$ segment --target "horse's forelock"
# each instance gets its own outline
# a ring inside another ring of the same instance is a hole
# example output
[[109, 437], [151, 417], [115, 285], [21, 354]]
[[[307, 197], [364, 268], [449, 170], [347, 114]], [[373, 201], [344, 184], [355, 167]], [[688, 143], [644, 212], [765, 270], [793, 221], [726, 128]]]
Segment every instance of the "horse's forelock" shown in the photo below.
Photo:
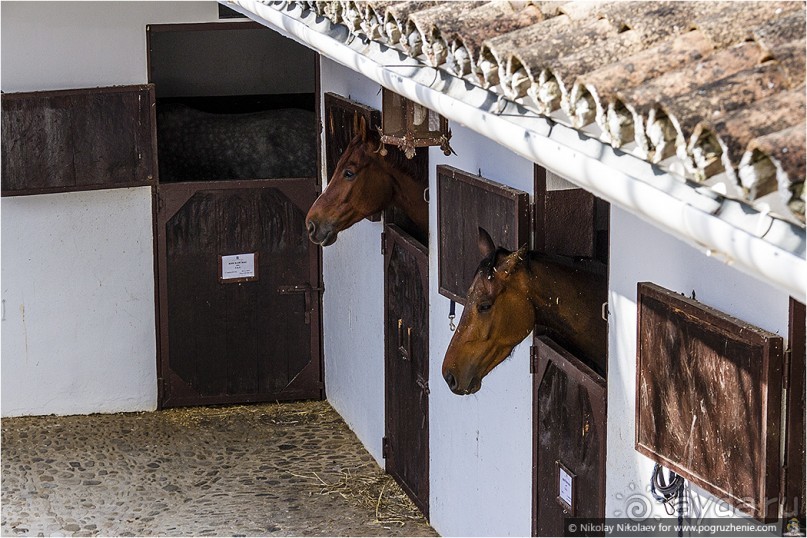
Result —
[[511, 252], [499, 246], [495, 251], [481, 261], [476, 272], [482, 274], [485, 278], [492, 279], [495, 271], [495, 268], [500, 262], [502, 258], [510, 254]]

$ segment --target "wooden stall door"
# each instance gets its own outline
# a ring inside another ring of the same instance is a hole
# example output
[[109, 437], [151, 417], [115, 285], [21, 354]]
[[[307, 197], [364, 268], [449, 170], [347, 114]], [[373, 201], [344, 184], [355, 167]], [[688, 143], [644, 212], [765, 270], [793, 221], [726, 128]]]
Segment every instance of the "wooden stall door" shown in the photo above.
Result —
[[[320, 302], [321, 280], [319, 248], [308, 240], [303, 220], [316, 195], [314, 178], [219, 182], [197, 182], [160, 185], [157, 191], [157, 218], [160, 351], [160, 407], [322, 398], [323, 390], [320, 345]], [[220, 257], [237, 255], [253, 261], [254, 269], [229, 274], [234, 260]]]
[[533, 351], [534, 421], [533, 440], [534, 448], [533, 536], [562, 536], [566, 535], [566, 520], [572, 518], [603, 518], [605, 514], [605, 470], [607, 392], [605, 380], [582, 362], [546, 336], [536, 336]]
[[428, 379], [429, 374], [428, 295], [428, 254], [425, 248], [395, 225], [388, 225], [385, 232], [385, 434], [383, 446], [387, 472], [392, 475], [428, 518], [429, 504], [429, 436], [428, 415], [429, 396]]

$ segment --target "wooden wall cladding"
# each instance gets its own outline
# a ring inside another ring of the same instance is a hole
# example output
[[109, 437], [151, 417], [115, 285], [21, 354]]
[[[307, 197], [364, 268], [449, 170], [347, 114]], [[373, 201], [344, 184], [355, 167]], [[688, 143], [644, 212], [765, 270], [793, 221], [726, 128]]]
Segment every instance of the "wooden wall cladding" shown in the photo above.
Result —
[[756, 519], [768, 519], [777, 517], [780, 477], [780, 437], [784, 339], [651, 283], [638, 283], [638, 325], [636, 403], [636, 449]]
[[[374, 130], [381, 127], [381, 113], [377, 110], [334, 93], [326, 92], [324, 96], [324, 110], [326, 141], [326, 170], [327, 178], [331, 177], [341, 156], [344, 152], [354, 135], [354, 118], [364, 118], [369, 129]], [[381, 212], [368, 217], [368, 220], [375, 222], [380, 221]]]
[[155, 184], [156, 166], [154, 104], [154, 85], [139, 85], [101, 88], [2, 94], [2, 196], [148, 185]]
[[437, 169], [437, 209], [439, 245], [438, 262], [439, 293], [464, 305], [467, 292], [480, 261], [478, 245], [478, 227], [486, 228], [497, 245], [513, 250], [530, 242], [530, 206], [528, 193], [498, 183], [445, 165], [439, 165]]

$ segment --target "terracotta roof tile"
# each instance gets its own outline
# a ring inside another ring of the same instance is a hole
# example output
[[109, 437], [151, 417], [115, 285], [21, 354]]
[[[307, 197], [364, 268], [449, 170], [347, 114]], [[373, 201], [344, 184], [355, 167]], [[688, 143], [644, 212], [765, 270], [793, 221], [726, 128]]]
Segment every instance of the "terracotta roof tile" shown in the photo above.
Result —
[[710, 183], [724, 177], [749, 204], [778, 189], [789, 209], [784, 217], [804, 223], [804, 157], [805, 3], [801, 1], [753, 2], [715, 1], [628, 1], [605, 2], [509, 1], [444, 3], [433, 1], [374, 1], [366, 2], [301, 2], [325, 17], [431, 65], [520, 103], [526, 108], [601, 137], [603, 141], [625, 149], [693, 180]]
[[[621, 60], [579, 76], [572, 92], [570, 107], [573, 123], [578, 129], [595, 120], [607, 136], [607, 140], [613, 139], [619, 143], [624, 139], [615, 128], [613, 136], [606, 116], [608, 107], [612, 107], [618, 91], [637, 86], [649, 80], [653, 80], [692, 62], [698, 62], [713, 52], [712, 43], [700, 31], [694, 31], [671, 38], [653, 47], [639, 52]], [[659, 62], [659, 58], [664, 58], [665, 62]], [[633, 139], [632, 132], [627, 138]]]
[[751, 141], [741, 162], [739, 174], [742, 185], [748, 193], [748, 198], [753, 200], [778, 189], [786, 200], [789, 207], [796, 214], [804, 215], [805, 205], [805, 196], [804, 185], [806, 156], [805, 151], [806, 126], [803, 121], [798, 125], [762, 136]]
[[715, 121], [705, 119], [696, 127], [688, 144], [688, 152], [697, 162], [699, 168], [717, 173], [722, 169], [714, 167], [720, 165], [736, 181], [736, 170], [749, 144], [753, 139], [798, 125], [803, 122], [806, 112], [804, 87], [795, 90], [778, 93], [768, 98], [758, 100], [748, 106], [726, 115]]
[[537, 6], [527, 5], [520, 9], [515, 9], [507, 2], [491, 2], [473, 10], [459, 14], [455, 19], [444, 24], [441, 28], [442, 39], [446, 41], [449, 51], [447, 69], [453, 74], [461, 77], [473, 73], [481, 84], [482, 79], [481, 72], [477, 69], [480, 48], [484, 40], [490, 37], [507, 33], [541, 22], [545, 17]]
[[773, 21], [792, 11], [805, 8], [802, 3], [789, 1], [779, 2], [747, 2], [719, 1], [713, 3], [713, 8], [693, 21], [693, 27], [701, 30], [712, 40], [716, 47], [727, 47], [753, 37], [754, 28]]

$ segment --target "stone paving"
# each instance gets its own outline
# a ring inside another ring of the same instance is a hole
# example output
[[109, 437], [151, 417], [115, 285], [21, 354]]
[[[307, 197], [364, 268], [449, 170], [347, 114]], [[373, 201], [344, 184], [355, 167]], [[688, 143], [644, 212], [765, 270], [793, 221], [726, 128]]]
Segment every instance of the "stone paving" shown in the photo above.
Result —
[[301, 403], [174, 409], [150, 413], [6, 418], [2, 420], [2, 536], [438, 536], [398, 486], [377, 464], [327, 401]]

